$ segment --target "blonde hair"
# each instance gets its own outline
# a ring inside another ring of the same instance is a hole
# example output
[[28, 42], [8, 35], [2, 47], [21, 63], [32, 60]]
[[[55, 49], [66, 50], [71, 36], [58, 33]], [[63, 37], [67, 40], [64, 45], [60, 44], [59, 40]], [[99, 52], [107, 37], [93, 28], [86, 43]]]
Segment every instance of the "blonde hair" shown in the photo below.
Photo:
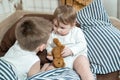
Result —
[[60, 22], [67, 25], [68, 24], [72, 25], [71, 26], [75, 23], [77, 15], [76, 11], [72, 6], [68, 5], [64, 5], [57, 7], [54, 12], [54, 19], [56, 19], [58, 23], [58, 26]]
[[51, 22], [43, 18], [39, 17], [34, 17], [26, 16], [24, 17], [17, 23], [15, 31], [16, 39], [17, 39], [19, 44], [21, 48], [27, 50], [31, 51], [35, 50], [38, 46], [44, 43], [46, 44], [49, 37], [49, 35], [52, 29], [52, 25], [53, 26]]

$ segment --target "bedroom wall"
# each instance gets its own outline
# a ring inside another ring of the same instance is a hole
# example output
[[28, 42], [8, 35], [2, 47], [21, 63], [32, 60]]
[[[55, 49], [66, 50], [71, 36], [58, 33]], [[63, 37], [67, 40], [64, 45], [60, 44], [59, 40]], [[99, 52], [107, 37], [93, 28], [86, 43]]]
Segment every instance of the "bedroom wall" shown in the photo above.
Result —
[[118, 0], [117, 3], [117, 11], [118, 9], [117, 14], [117, 16], [120, 20], [120, 0]]
[[14, 3], [10, 1], [6, 0], [0, 0], [0, 22], [3, 20], [12, 13], [14, 12], [14, 8], [13, 5]]
[[[23, 5], [22, 3], [23, 7], [24, 10], [29, 10], [36, 11], [49, 13], [53, 13], [53, 12], [58, 5], [58, 0], [30, 0], [32, 1], [28, 0], [23, 0]], [[29, 2], [29, 3], [28, 4], [28, 2]]]
[[[102, 0], [104, 6], [109, 16], [112, 16], [117, 17], [117, 1], [120, 1], [120, 0]], [[119, 5], [120, 5], [120, 4], [119, 3]]]
[[53, 13], [53, 12], [58, 5], [58, 0], [0, 0], [0, 22], [5, 19], [5, 18], [11, 14], [15, 11], [14, 5], [18, 5], [19, 2], [22, 1], [22, 4], [23, 10], [34, 11], [45, 13]]

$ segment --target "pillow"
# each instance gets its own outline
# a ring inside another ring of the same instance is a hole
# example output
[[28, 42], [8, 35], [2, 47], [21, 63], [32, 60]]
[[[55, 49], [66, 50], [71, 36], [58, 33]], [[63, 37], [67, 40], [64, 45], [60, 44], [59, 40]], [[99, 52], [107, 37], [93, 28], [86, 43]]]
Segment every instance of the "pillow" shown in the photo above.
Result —
[[4, 35], [2, 41], [1, 39], [0, 50], [0, 57], [4, 56], [8, 49], [13, 45], [16, 40], [15, 33], [15, 25], [14, 25], [9, 29], [8, 30]]
[[104, 74], [109, 73], [120, 70], [120, 31], [113, 26], [109, 20], [108, 16], [102, 4], [101, 0], [92, 0], [94, 1], [83, 9], [79, 11], [78, 10], [77, 17], [77, 22], [82, 26], [80, 26], [83, 31], [85, 35], [86, 40], [88, 44], [88, 57], [91, 64], [91, 69], [93, 73], [100, 74]]

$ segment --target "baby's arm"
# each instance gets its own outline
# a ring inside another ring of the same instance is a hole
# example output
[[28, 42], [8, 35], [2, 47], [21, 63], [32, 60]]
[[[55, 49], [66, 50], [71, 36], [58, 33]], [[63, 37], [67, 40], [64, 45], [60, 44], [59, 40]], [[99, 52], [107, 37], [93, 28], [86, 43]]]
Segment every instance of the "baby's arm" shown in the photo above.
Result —
[[81, 41], [82, 42], [79, 42], [74, 45], [70, 47], [69, 47], [73, 54], [74, 55], [76, 55], [86, 50], [87, 50], [87, 46], [86, 43]]
[[68, 47], [65, 47], [61, 53], [63, 57], [65, 57], [69, 56], [73, 54], [72, 50]]
[[[62, 54], [65, 55], [69, 56], [70, 55], [76, 55], [82, 52], [87, 49], [87, 42], [86, 41], [83, 33], [82, 30], [78, 30], [78, 32], [74, 35], [76, 36], [71, 38], [75, 39], [75, 44], [71, 44], [71, 45], [65, 47], [65, 49], [64, 49]], [[84, 54], [84, 53], [83, 52], [83, 54]]]
[[40, 72], [40, 61], [37, 61], [30, 69], [28, 73], [28, 77], [29, 77], [39, 72]]

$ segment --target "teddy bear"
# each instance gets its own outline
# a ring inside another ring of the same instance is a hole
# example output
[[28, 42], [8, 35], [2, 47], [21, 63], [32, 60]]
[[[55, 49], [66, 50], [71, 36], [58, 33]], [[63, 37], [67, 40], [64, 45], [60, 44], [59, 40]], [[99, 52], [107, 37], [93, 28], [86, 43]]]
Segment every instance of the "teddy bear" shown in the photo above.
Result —
[[61, 1], [61, 5], [69, 5], [73, 6], [76, 10], [77, 11], [78, 11], [91, 3], [93, 0], [59, 0]]
[[45, 63], [51, 63], [52, 61], [48, 59], [47, 58], [47, 50], [45, 48], [43, 51], [39, 51], [37, 54], [37, 55], [40, 59], [41, 62], [40, 63], [41, 69], [42, 67]]
[[57, 68], [61, 68], [65, 66], [65, 63], [63, 58], [61, 54], [61, 53], [63, 50], [65, 46], [61, 44], [59, 40], [56, 38], [54, 38], [53, 41], [55, 44], [56, 45], [52, 50], [53, 62], [52, 62], [54, 67]]

